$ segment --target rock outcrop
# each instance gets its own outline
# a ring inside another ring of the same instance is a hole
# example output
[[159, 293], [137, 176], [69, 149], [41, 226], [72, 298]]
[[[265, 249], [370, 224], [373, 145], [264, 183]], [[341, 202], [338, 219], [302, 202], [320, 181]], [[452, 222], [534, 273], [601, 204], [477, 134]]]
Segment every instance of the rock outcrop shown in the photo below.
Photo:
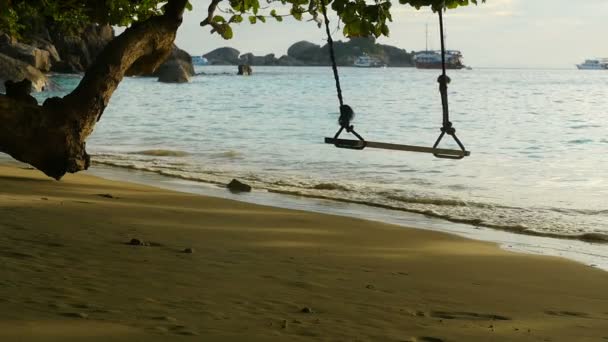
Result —
[[0, 53], [0, 92], [5, 92], [4, 85], [6, 81], [20, 82], [25, 79], [29, 80], [32, 84], [31, 87], [33, 91], [40, 91], [44, 90], [47, 84], [47, 78], [43, 73], [29, 64], [8, 56]]
[[277, 64], [277, 65], [282, 66], [304, 66], [307, 64], [306, 63], [295, 58], [287, 55], [285, 55], [278, 59]]
[[250, 185], [243, 183], [236, 179], [233, 179], [228, 185], [227, 183], [227, 187], [231, 192], [235, 193], [244, 192], [250, 192], [252, 191], [252, 187]]
[[[223, 48], [217, 49], [204, 56], [213, 64], [218, 65], [233, 65], [246, 64], [254, 66], [330, 66], [329, 49], [328, 45], [321, 46], [307, 41], [300, 41], [290, 46], [286, 54], [277, 59], [274, 54], [270, 54], [263, 56], [256, 56], [252, 53], [248, 53], [238, 56], [238, 50], [230, 48]], [[346, 42], [340, 41], [334, 42], [334, 47], [337, 64], [343, 66], [351, 66], [358, 57], [366, 54], [376, 58], [388, 66], [401, 67], [409, 67], [413, 66], [412, 55], [405, 50], [393, 46], [378, 44], [374, 38], [360, 37], [358, 38], [353, 38]]]
[[214, 65], [237, 65], [240, 63], [239, 58], [240, 52], [233, 48], [227, 47], [223, 47], [214, 50], [202, 56], [208, 60], [209, 64]]
[[247, 64], [242, 64], [238, 66], [238, 75], [242, 75], [247, 76], [252, 75], [253, 72], [251, 66]]
[[18, 42], [7, 35], [3, 34], [0, 38], [0, 53], [26, 63], [43, 72], [48, 72], [51, 67], [51, 57], [48, 51], [29, 45]]
[[186, 83], [190, 81], [191, 76], [185, 69], [182, 64], [175, 60], [171, 60], [162, 64], [155, 73], [158, 75], [158, 81], [164, 83]]
[[249, 65], [258, 66], [271, 66], [278, 65], [278, 60], [274, 54], [268, 54], [264, 56], [256, 56], [251, 53], [240, 55], [239, 59], [240, 63]]
[[61, 32], [55, 32], [51, 33], [52, 40], [61, 60], [53, 64], [52, 70], [56, 72], [69, 73], [74, 73], [83, 72], [90, 66], [97, 56], [103, 49], [114, 37], [114, 31], [110, 25], [103, 25], [91, 24], [84, 29], [80, 35], [66, 35]]
[[151, 76], [158, 77], [159, 82], [168, 83], [184, 83], [189, 82], [191, 77], [195, 75], [195, 71], [190, 54], [174, 45], [172, 53], [164, 63], [160, 65], [158, 69]]
[[290, 46], [287, 52], [287, 56], [297, 60], [317, 63], [318, 57], [321, 52], [321, 47], [313, 43], [306, 41], [300, 41]]

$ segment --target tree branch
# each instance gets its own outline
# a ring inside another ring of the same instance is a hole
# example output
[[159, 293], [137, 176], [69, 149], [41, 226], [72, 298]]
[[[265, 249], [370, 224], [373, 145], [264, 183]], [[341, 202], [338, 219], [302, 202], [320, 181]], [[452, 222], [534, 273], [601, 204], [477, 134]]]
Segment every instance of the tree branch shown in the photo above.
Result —
[[208, 15], [200, 24], [200, 26], [204, 26], [209, 25], [213, 27], [212, 33], [216, 31], [220, 30], [218, 24], [213, 21], [213, 18], [217, 9], [218, 5], [222, 0], [212, 0], [208, 8]]
[[187, 0], [170, 0], [163, 15], [152, 17], [142, 22], [134, 24], [109, 43], [92, 64], [75, 90], [63, 98], [51, 98], [46, 100], [42, 106], [35, 105], [22, 100], [0, 95], [0, 151], [8, 153], [16, 159], [28, 163], [54, 178], [59, 179], [67, 172], [74, 173], [88, 168], [90, 164], [85, 142], [105, 109], [114, 91], [132, 66], [145, 64], [155, 69], [164, 61], [172, 49], [177, 30], [181, 23]]

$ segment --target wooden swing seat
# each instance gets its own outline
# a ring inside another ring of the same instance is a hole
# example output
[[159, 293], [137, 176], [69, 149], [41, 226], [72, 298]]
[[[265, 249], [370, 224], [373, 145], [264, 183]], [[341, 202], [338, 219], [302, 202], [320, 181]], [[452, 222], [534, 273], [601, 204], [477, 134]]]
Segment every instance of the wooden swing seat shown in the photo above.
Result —
[[367, 147], [373, 148], [402, 151], [429, 153], [436, 155], [449, 156], [456, 158], [462, 158], [466, 156], [470, 156], [470, 151], [463, 150], [436, 148], [419, 146], [378, 142], [346, 139], [339, 139], [327, 137], [325, 139], [325, 143], [335, 145], [336, 147], [343, 148], [361, 150]]

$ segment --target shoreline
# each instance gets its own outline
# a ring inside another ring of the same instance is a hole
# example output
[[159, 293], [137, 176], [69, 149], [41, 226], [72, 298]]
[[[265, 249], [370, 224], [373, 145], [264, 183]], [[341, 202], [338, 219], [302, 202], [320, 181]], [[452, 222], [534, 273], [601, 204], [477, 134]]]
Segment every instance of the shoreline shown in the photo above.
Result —
[[250, 193], [233, 194], [224, 188], [222, 184], [210, 183], [171, 177], [148, 171], [128, 169], [95, 162], [88, 172], [94, 175], [111, 180], [124, 181], [192, 194], [222, 198], [248, 203], [266, 205], [279, 208], [299, 210], [368, 220], [396, 225], [403, 227], [443, 232], [475, 240], [496, 243], [500, 248], [510, 251], [540, 255], [560, 257], [575, 261], [585, 265], [608, 271], [608, 254], [605, 243], [547, 236], [540, 234], [519, 233], [502, 229], [484, 226], [479, 226], [415, 212], [370, 205], [348, 201], [339, 201], [328, 198], [311, 197], [272, 191], [254, 191]]
[[[436, 231], [410, 229], [378, 222], [170, 191], [155, 187], [105, 179], [86, 174], [67, 175], [61, 182], [52, 181], [37, 171], [17, 166], [0, 165], [0, 256], [5, 274], [0, 281], [0, 339], [27, 341], [136, 341], [197, 340], [240, 341], [378, 340], [387, 341], [473, 341], [556, 340], [597, 341], [608, 337], [605, 327], [608, 316], [608, 273], [564, 259], [505, 251], [495, 245]], [[136, 238], [148, 243], [132, 245], [128, 242]]]
[[[592, 244], [608, 245], [608, 234], [601, 232], [590, 232], [575, 234], [563, 234], [551, 232], [545, 232], [526, 228], [520, 225], [503, 225], [484, 221], [477, 218], [459, 218], [437, 213], [427, 209], [422, 209], [406, 208], [392, 205], [349, 198], [344, 198], [333, 196], [329, 196], [322, 194], [307, 194], [301, 193], [296, 190], [284, 190], [267, 188], [257, 190], [270, 193], [295, 197], [308, 198], [312, 200], [326, 200], [332, 202], [341, 202], [353, 205], [358, 205], [392, 211], [402, 212], [409, 214], [421, 215], [429, 219], [445, 221], [456, 224], [460, 224], [471, 227], [473, 229], [487, 228], [497, 231], [501, 231], [512, 234], [554, 239], [559, 240], [568, 240], [584, 242]], [[152, 174], [159, 175], [168, 179], [177, 179], [195, 184], [224, 187], [226, 183], [216, 180], [206, 180], [194, 177], [174, 174], [170, 175], [158, 170], [122, 165], [115, 162], [94, 160], [94, 166], [129, 172], [142, 172], [143, 179], [148, 174]], [[160, 150], [161, 153], [170, 153], [178, 155], [187, 152], [176, 151]], [[330, 186], [335, 186], [340, 187], [340, 185], [330, 184]], [[606, 256], [608, 264], [608, 252]], [[158, 150], [152, 150], [153, 153]], [[173, 155], [167, 154], [168, 157]]]

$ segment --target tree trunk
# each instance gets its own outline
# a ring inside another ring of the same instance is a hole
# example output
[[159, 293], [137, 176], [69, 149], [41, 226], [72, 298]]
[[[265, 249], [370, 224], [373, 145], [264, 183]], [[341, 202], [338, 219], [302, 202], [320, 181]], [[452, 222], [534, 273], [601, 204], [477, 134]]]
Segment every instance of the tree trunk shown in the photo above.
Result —
[[93, 131], [95, 124], [101, 117], [112, 95], [125, 75], [144, 70], [153, 71], [166, 59], [172, 49], [177, 30], [181, 24], [183, 12], [188, 0], [169, 0], [164, 15], [154, 17], [134, 24], [109, 43], [86, 72], [78, 87], [71, 93], [62, 98], [48, 98], [42, 106], [33, 104], [21, 98], [0, 95], [0, 152], [5, 152], [20, 161], [28, 163], [50, 176], [58, 180], [67, 172], [74, 173], [89, 168], [90, 158], [86, 151], [86, 140]]

